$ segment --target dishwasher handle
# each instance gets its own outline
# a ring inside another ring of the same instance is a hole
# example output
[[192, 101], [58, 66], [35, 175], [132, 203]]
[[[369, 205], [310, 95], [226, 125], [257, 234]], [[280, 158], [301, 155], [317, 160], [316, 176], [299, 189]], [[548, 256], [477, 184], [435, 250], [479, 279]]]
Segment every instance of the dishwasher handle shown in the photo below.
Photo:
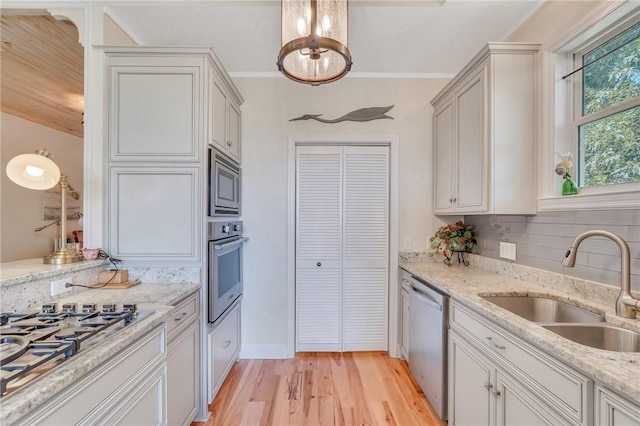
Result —
[[420, 289], [413, 285], [411, 285], [415, 298], [416, 297], [422, 302], [434, 309], [439, 310], [437, 311], [442, 311], [443, 309], [442, 305], [436, 301], [432, 299], [426, 294], [420, 290]]

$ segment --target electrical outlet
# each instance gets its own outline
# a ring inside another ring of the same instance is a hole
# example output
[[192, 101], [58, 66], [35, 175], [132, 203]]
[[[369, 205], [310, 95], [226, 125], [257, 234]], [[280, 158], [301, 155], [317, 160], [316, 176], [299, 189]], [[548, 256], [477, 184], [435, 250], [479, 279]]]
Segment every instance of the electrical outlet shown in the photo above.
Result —
[[504, 242], [500, 242], [500, 257], [503, 258], [510, 260], [516, 260], [516, 244], [514, 243]]
[[71, 279], [67, 279], [63, 279], [57, 280], [51, 282], [51, 296], [55, 296], [63, 293], [71, 291], [71, 287], [67, 287], [66, 285], [67, 283], [71, 283]]
[[411, 250], [412, 248], [412, 239], [410, 236], [406, 236], [404, 237], [403, 238], [402, 245], [402, 249], [405, 250]]

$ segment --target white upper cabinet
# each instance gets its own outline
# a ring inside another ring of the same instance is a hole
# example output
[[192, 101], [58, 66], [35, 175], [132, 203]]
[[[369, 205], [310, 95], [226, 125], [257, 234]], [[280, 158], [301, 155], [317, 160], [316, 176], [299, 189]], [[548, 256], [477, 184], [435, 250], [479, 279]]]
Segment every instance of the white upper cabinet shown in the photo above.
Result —
[[[206, 235], [202, 233], [207, 219], [206, 213], [208, 180], [207, 165], [207, 149], [211, 138], [220, 131], [222, 140], [228, 142], [226, 152], [239, 159], [240, 115], [241, 96], [211, 49], [132, 46], [120, 47], [105, 47], [108, 78], [108, 118], [107, 135], [109, 159], [105, 172], [109, 176], [108, 225], [109, 251], [123, 260], [145, 262], [188, 262], [192, 264], [202, 261]], [[223, 96], [211, 91], [216, 87]]]
[[521, 43], [488, 43], [474, 58], [431, 102], [434, 108], [433, 123], [434, 147], [434, 214], [535, 214], [536, 191], [535, 180], [535, 55], [539, 48], [539, 44]]
[[209, 111], [208, 141], [209, 145], [215, 147], [228, 154], [240, 164], [241, 158], [241, 142], [240, 137], [241, 115], [239, 107], [237, 102], [211, 69], [209, 73], [209, 88], [208, 99]]
[[201, 82], [202, 58], [121, 56], [110, 56], [109, 125], [110, 161], [175, 161], [196, 162], [201, 160], [201, 108], [203, 96]]

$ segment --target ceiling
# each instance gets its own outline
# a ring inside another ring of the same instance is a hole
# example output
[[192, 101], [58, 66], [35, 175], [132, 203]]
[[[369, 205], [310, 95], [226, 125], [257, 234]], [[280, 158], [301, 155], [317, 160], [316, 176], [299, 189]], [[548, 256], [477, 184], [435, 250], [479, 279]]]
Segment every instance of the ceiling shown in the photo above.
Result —
[[[349, 47], [355, 64], [347, 78], [358, 76], [418, 77], [449, 77], [458, 72], [487, 41], [503, 41], [539, 8], [543, 0], [504, 0], [351, 0], [349, 4]], [[276, 60], [280, 45], [280, 1], [264, 0], [138, 1], [113, 1], [106, 10], [109, 16], [139, 44], [163, 46], [212, 46], [231, 76], [277, 76]], [[82, 137], [83, 87], [83, 47], [79, 44], [77, 29], [71, 22], [43, 16], [39, 10], [24, 16], [24, 10], [2, 9], [0, 36], [2, 42], [1, 93], [2, 110], [49, 127]]]
[[[430, 1], [426, 0], [350, 0], [349, 5], [349, 46], [354, 62], [351, 75], [363, 74], [414, 75], [452, 75], [461, 69], [486, 42], [504, 40], [543, 3], [539, 0], [513, 0], [507, 1], [467, 0]], [[140, 44], [159, 45], [211, 46], [232, 75], [277, 75], [276, 60], [280, 45], [280, 1], [266, 0], [211, 0], [195, 2], [166, 1], [162, 2], [138, 2], [133, 5], [115, 3], [109, 7], [109, 15]]]
[[0, 32], [2, 61], [1, 66], [0, 101], [2, 111], [79, 137], [83, 136], [82, 116], [84, 108], [83, 95], [83, 47], [78, 41], [78, 31], [73, 23], [63, 20], [57, 20], [51, 16], [6, 14], [4, 9], [0, 21]]

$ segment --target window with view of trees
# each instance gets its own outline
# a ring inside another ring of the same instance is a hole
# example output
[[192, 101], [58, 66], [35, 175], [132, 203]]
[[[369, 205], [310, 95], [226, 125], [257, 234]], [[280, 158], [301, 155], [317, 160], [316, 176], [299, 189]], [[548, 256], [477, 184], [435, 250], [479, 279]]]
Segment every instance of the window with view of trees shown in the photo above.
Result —
[[576, 65], [582, 68], [582, 78], [575, 96], [577, 116], [574, 122], [577, 131], [578, 171], [579, 186], [586, 187], [634, 182], [640, 182], [640, 23], [636, 23], [630, 27], [596, 46], [592, 46], [585, 52], [574, 56]]

